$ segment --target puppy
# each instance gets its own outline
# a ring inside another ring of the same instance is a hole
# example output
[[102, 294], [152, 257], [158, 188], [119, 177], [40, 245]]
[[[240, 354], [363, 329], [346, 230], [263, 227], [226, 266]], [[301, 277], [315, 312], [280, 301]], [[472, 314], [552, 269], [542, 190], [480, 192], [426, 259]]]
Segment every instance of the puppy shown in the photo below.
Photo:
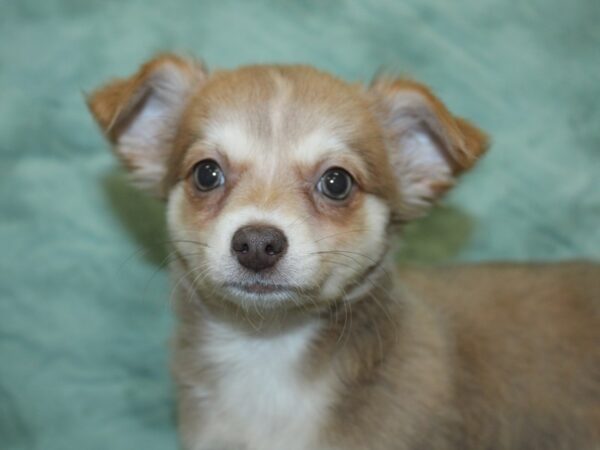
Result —
[[166, 201], [169, 230], [176, 259], [172, 265], [179, 325], [175, 340], [173, 371], [178, 387], [179, 424], [184, 448], [191, 450], [295, 450], [600, 449], [600, 270], [594, 264], [518, 265], [492, 264], [430, 269], [396, 269], [390, 255], [392, 236], [403, 224], [420, 216], [487, 150], [487, 136], [467, 121], [452, 115], [426, 87], [409, 80], [378, 78], [368, 87], [350, 84], [308, 66], [252, 66], [209, 74], [201, 64], [172, 55], [162, 55], [148, 62], [132, 77], [113, 81], [88, 96], [90, 110], [137, 185]]

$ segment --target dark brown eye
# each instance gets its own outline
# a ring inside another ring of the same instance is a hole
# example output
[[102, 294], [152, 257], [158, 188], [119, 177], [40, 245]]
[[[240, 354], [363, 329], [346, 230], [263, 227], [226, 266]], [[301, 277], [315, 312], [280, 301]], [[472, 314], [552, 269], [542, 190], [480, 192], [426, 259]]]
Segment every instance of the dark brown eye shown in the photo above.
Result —
[[225, 178], [220, 166], [213, 160], [208, 159], [200, 162], [194, 167], [193, 175], [195, 184], [198, 189], [202, 191], [210, 191], [224, 184]]
[[317, 184], [317, 190], [328, 198], [338, 201], [345, 200], [349, 195], [352, 189], [353, 184], [353, 180], [350, 174], [342, 168], [331, 168], [324, 173]]

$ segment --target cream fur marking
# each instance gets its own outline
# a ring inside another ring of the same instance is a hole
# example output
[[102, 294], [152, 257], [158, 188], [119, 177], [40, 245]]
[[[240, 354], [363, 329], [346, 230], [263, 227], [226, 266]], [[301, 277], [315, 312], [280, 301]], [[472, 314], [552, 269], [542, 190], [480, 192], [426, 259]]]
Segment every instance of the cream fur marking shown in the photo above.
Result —
[[242, 119], [232, 116], [226, 120], [220, 121], [211, 121], [206, 128], [205, 137], [203, 144], [207, 147], [212, 148], [223, 149], [226, 153], [228, 158], [233, 161], [239, 163], [243, 163], [251, 161], [265, 152], [265, 144], [250, 128]]
[[307, 354], [311, 340], [316, 336], [319, 325], [313, 322], [302, 326], [289, 333], [269, 338], [248, 336], [224, 324], [212, 321], [205, 324], [208, 328], [208, 338], [205, 346], [198, 348], [198, 356], [210, 367], [214, 377], [194, 389], [196, 399], [203, 412], [203, 419], [194, 436], [187, 436], [187, 440], [194, 443], [193, 450], [235, 449], [240, 448], [248, 450], [313, 450], [317, 448], [319, 430], [332, 399], [333, 381], [330, 376], [323, 376], [313, 382], [306, 380], [302, 375], [302, 359]]

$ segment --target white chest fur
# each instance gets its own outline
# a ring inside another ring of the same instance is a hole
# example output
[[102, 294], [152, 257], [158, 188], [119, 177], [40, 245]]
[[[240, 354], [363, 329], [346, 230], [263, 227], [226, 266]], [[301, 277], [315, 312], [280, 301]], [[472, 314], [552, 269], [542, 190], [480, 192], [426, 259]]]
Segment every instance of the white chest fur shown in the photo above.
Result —
[[318, 448], [316, 441], [332, 396], [332, 385], [330, 376], [321, 376], [314, 380], [308, 380], [302, 367], [310, 344], [318, 330], [317, 323], [304, 325], [286, 333], [265, 337], [250, 336], [227, 325], [212, 323], [208, 325], [208, 338], [199, 350], [211, 375], [207, 381], [195, 390], [203, 423], [199, 426], [194, 449], [201, 450], [228, 448], [250, 450], [305, 450]]

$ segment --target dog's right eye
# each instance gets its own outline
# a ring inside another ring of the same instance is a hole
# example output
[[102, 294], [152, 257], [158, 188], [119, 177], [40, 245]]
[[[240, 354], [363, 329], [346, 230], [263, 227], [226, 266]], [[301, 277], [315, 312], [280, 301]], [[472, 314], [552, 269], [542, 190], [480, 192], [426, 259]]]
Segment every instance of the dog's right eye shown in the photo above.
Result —
[[199, 162], [194, 168], [193, 176], [196, 187], [201, 191], [209, 191], [223, 185], [225, 181], [224, 175], [218, 163], [213, 160], [208, 159]]

